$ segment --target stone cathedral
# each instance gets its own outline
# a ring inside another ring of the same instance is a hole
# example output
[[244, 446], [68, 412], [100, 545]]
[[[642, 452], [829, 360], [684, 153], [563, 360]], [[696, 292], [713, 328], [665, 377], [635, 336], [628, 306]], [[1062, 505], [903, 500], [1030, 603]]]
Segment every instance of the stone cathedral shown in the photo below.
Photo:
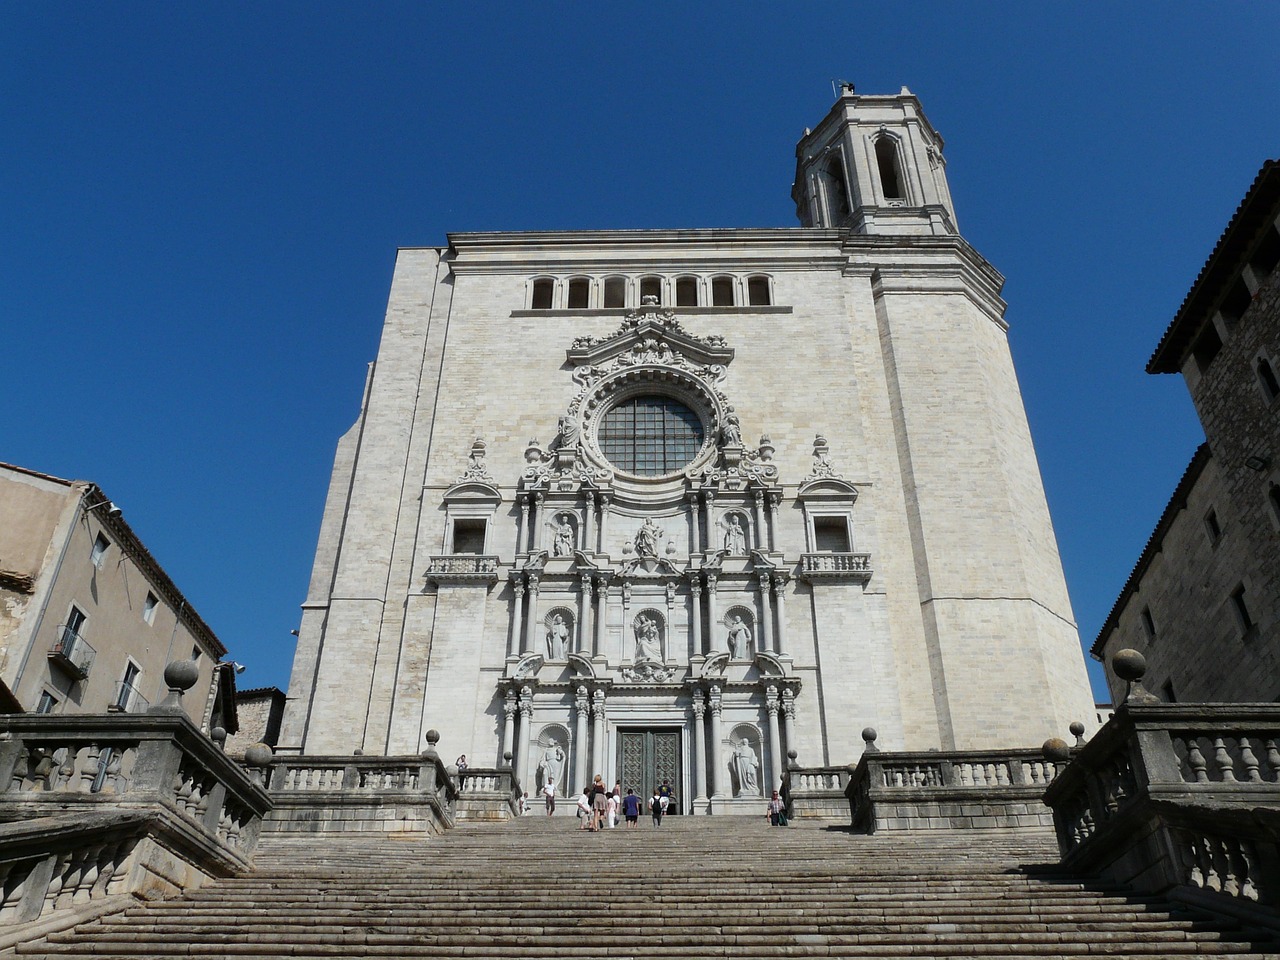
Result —
[[416, 754], [434, 727], [449, 758], [465, 753], [472, 769], [512, 766], [531, 796], [546, 779], [577, 792], [597, 774], [644, 794], [667, 779], [685, 813], [759, 812], [792, 750], [805, 767], [856, 762], [864, 726], [876, 727], [882, 749], [1031, 747], [1094, 715], [1089, 684], [1006, 335], [1000, 275], [958, 234], [939, 137], [911, 92], [867, 97], [846, 86], [831, 110], [796, 146], [796, 228], [449, 234], [447, 246], [399, 251], [379, 351], [368, 377], [358, 420], [339, 443], [291, 681], [280, 751], [313, 754]]

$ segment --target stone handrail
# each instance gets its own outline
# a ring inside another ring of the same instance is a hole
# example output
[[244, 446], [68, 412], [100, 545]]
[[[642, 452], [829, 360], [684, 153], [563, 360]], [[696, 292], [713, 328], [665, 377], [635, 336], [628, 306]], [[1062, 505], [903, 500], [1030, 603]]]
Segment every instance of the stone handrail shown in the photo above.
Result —
[[168, 896], [211, 879], [247, 871], [263, 817], [272, 805], [265, 790], [182, 714], [102, 715], [0, 715], [0, 872], [5, 873], [0, 919], [16, 923], [47, 920], [53, 912], [79, 917], [86, 904], [119, 892], [139, 897]]
[[869, 554], [841, 552], [802, 553], [798, 577], [809, 580], [820, 579], [849, 580], [866, 583], [871, 577], [872, 573]]
[[437, 583], [493, 583], [497, 582], [500, 557], [491, 555], [456, 554], [431, 556], [425, 578], [429, 581]]
[[459, 819], [502, 819], [519, 815], [522, 793], [509, 767], [489, 768], [468, 767], [459, 785], [458, 805]]
[[1089, 743], [1070, 756], [1051, 740], [1045, 749], [1062, 765], [1058, 776], [1046, 791], [1064, 866], [1103, 875], [1151, 893], [1178, 890], [1191, 896], [1205, 895], [1213, 909], [1222, 909], [1222, 899], [1249, 904], [1280, 904], [1280, 704], [1167, 704], [1134, 700], [1120, 706], [1108, 723]]
[[881, 752], [873, 748], [874, 730], [866, 750], [844, 787], [854, 829], [872, 832], [878, 829], [985, 828], [1048, 824], [1049, 816], [1040, 799], [1045, 788], [1054, 778], [1057, 767], [1038, 750]]

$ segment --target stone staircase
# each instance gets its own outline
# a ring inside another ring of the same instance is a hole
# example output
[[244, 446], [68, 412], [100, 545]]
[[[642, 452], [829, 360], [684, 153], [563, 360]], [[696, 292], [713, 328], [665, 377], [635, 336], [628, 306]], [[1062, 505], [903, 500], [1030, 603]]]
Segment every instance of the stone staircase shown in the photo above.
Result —
[[264, 841], [252, 875], [212, 884], [181, 899], [138, 905], [17, 949], [20, 956], [97, 957], [330, 957], [611, 958], [938, 957], [1253, 956], [1279, 947], [1235, 924], [1190, 916], [1163, 902], [1063, 876], [1050, 866], [1057, 858], [1051, 836], [1040, 831], [853, 835], [837, 825], [803, 822], [786, 829], [769, 829], [762, 818], [670, 818], [657, 830], [643, 818], [638, 828], [584, 834], [575, 821], [536, 815], [512, 823], [464, 825], [435, 840], [393, 835]]

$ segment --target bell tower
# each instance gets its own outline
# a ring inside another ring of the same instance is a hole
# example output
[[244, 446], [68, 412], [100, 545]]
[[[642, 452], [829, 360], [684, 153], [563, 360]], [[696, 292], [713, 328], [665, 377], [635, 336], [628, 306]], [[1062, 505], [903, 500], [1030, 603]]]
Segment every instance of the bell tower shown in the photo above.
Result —
[[814, 130], [807, 130], [796, 147], [797, 167], [792, 193], [800, 222], [805, 227], [850, 228], [854, 233], [881, 235], [953, 235], [958, 233], [942, 155], [943, 140], [926, 118], [916, 97], [904, 86], [897, 95], [858, 96], [852, 84], [845, 84], [836, 103]]

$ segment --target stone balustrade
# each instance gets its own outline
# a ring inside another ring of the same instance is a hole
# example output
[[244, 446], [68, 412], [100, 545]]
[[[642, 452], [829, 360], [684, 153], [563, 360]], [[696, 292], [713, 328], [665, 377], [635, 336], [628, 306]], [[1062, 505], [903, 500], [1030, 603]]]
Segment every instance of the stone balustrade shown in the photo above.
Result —
[[1150, 700], [1137, 683], [1137, 691], [1089, 743], [1073, 753], [1058, 741], [1046, 743], [1045, 753], [1060, 764], [1059, 775], [1044, 793], [1050, 807], [1064, 866], [1102, 876], [1147, 892], [1169, 893], [1207, 908], [1246, 916], [1279, 928], [1272, 909], [1259, 918], [1257, 906], [1280, 906], [1280, 704], [1165, 704]]
[[469, 767], [460, 784], [457, 805], [457, 818], [462, 821], [483, 820], [505, 820], [519, 815], [521, 792], [509, 768], [479, 768]]
[[[829, 766], [806, 768], [790, 765], [782, 779], [781, 796], [791, 818], [842, 818], [848, 814], [849, 806], [844, 793], [854, 767], [848, 766]], [[790, 755], [794, 765], [794, 750]]]
[[102, 901], [118, 894], [144, 898], [170, 896], [210, 880], [247, 871], [262, 819], [272, 804], [264, 788], [178, 711], [138, 715], [0, 715], [0, 889], [0, 923], [38, 923], [55, 930], [59, 924], [79, 922]]
[[868, 747], [843, 788], [854, 829], [872, 832], [879, 830], [1038, 826], [1051, 824], [1051, 813], [1041, 800], [1044, 789], [1055, 777], [1056, 765], [1037, 750], [914, 752], [884, 753], [874, 747], [875, 731], [869, 728], [862, 734]]
[[440, 583], [497, 583], [500, 558], [496, 556], [458, 554], [458, 555], [431, 556], [425, 577], [429, 582]]
[[867, 583], [873, 574], [869, 554], [841, 552], [802, 553], [798, 576], [802, 579], [811, 580], [840, 580]]

